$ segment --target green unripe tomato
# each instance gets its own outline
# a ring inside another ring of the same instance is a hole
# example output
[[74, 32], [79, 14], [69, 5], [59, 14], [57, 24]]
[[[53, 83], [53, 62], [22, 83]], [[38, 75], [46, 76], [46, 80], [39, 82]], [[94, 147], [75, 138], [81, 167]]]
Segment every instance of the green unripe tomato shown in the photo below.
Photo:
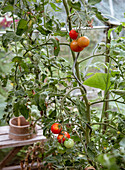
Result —
[[66, 150], [65, 148], [61, 146], [61, 145], [60, 143], [57, 147], [58, 154], [59, 153], [63, 154], [67, 151]]
[[74, 140], [70, 138], [64, 142], [64, 146], [67, 148], [72, 148], [74, 145]]

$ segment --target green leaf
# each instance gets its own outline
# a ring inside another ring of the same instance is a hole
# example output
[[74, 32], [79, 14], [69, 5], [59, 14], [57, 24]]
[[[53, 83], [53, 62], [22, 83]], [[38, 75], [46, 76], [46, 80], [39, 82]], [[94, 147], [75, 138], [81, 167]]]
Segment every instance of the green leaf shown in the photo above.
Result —
[[88, 0], [88, 4], [90, 5], [94, 5], [102, 1], [100, 0]]
[[84, 101], [80, 101], [78, 98], [76, 101], [76, 105], [79, 112], [79, 113], [83, 119], [87, 121], [86, 108], [84, 103], [82, 102]]
[[64, 37], [68, 34], [67, 33], [66, 31], [56, 31], [54, 34], [54, 36], [59, 36]]
[[54, 46], [54, 55], [57, 56], [58, 56], [60, 49], [59, 41], [60, 40], [56, 39], [51, 38], [50, 40], [53, 42]]
[[20, 36], [27, 30], [28, 26], [28, 21], [27, 21], [23, 19], [21, 19], [18, 23], [16, 34]]
[[36, 29], [42, 34], [47, 36], [47, 35], [51, 33], [51, 31], [46, 29], [39, 25]]
[[23, 103], [20, 107], [20, 113], [26, 118], [24, 119], [28, 119], [29, 115], [29, 109], [27, 107], [27, 105], [26, 107]]
[[88, 147], [87, 149], [87, 153], [90, 159], [95, 160], [96, 156], [96, 155], [93, 151], [93, 150]]
[[109, 29], [108, 32], [108, 39], [110, 39], [110, 36], [111, 32], [115, 29], [113, 28], [111, 29]]
[[121, 22], [122, 26], [125, 27], [125, 22]]
[[81, 3], [79, 2], [73, 2], [70, 0], [68, 0], [68, 2], [69, 6], [75, 9], [80, 10], [81, 8]]
[[49, 115], [50, 118], [55, 118], [56, 116], [56, 110], [51, 110], [51, 113]]
[[19, 102], [16, 102], [15, 104], [14, 102], [13, 109], [14, 116], [18, 117], [19, 115]]
[[22, 38], [18, 36], [13, 32], [11, 31], [7, 31], [6, 34], [3, 34], [2, 39], [2, 44], [4, 48], [7, 48], [9, 43], [14, 41], [15, 42], [20, 41]]
[[90, 9], [94, 12], [95, 12], [96, 17], [101, 21], [105, 22], [109, 20], [108, 18], [104, 17], [100, 11], [97, 11], [99, 10], [95, 7], [93, 7]]
[[9, 6], [5, 6], [2, 10], [5, 12], [13, 12], [14, 9], [12, 5], [7, 5]]
[[125, 95], [125, 90], [112, 90], [110, 91], [118, 95]]
[[60, 8], [53, 3], [50, 3], [51, 7], [56, 11], [58, 11], [62, 9]]
[[110, 76], [109, 74], [107, 78], [107, 74], [103, 73], [95, 73], [95, 74], [86, 80], [85, 80], [83, 84], [91, 87], [98, 88], [102, 90], [105, 90], [106, 89], [106, 85], [108, 89], [109, 88], [111, 84], [110, 81]]
[[122, 25], [119, 25], [115, 30], [115, 31], [118, 35], [122, 30]]
[[20, 63], [22, 61], [22, 57], [17, 56], [13, 58], [12, 61], [12, 62], [16, 62]]
[[53, 26], [52, 22], [54, 21], [51, 19], [50, 19], [46, 22], [46, 26], [44, 26], [48, 29], [52, 30], [53, 29], [52, 25]]
[[108, 21], [109, 19], [105, 17], [100, 13], [102, 12], [98, 12], [97, 14], [96, 12], [96, 17], [100, 20], [104, 22]]

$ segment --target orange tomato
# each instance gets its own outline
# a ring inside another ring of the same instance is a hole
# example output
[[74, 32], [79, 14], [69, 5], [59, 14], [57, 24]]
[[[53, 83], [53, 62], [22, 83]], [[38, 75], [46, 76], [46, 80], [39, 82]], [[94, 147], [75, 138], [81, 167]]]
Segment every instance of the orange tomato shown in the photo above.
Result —
[[82, 48], [87, 47], [89, 45], [89, 41], [90, 42], [88, 37], [84, 36], [83, 36], [79, 38], [77, 44], [78, 42], [78, 46], [80, 46]]
[[77, 40], [73, 40], [70, 45], [71, 50], [75, 52], [79, 52], [83, 50], [84, 48], [79, 46], [78, 43], [78, 41]]

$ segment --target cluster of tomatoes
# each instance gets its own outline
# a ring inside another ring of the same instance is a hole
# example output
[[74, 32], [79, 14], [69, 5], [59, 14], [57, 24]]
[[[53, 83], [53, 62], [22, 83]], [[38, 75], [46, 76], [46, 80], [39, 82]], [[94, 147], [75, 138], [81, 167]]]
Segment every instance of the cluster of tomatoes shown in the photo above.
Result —
[[[70, 134], [67, 132], [62, 130], [62, 125], [58, 123], [54, 123], [51, 127], [51, 129], [52, 133], [57, 134], [58, 134], [57, 139], [60, 144], [58, 146], [58, 148], [57, 148], [60, 153], [64, 153], [67, 147], [68, 148], [72, 148], [74, 146], [74, 142], [72, 138], [71, 140]], [[64, 144], [65, 148], [63, 146]]]
[[72, 29], [69, 33], [70, 38], [73, 39], [73, 40], [70, 45], [71, 50], [75, 52], [79, 52], [83, 50], [83, 49], [89, 45], [89, 41], [90, 42], [88, 37], [87, 36], [83, 36], [78, 38], [79, 34], [79, 33]]

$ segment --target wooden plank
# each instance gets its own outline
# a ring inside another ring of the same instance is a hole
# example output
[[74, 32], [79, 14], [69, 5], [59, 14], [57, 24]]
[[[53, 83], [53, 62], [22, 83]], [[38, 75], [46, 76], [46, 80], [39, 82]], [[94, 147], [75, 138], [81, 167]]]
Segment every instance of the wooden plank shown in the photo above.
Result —
[[1, 134], [5, 134], [9, 133], [9, 126], [1, 126], [0, 129], [0, 136]]
[[[4, 135], [0, 135], [0, 142], [6, 142], [10, 140], [12, 139], [10, 139], [8, 134], [2, 134]], [[44, 135], [43, 134], [43, 130], [38, 130], [37, 135], [38, 136]]]
[[43, 141], [46, 140], [46, 137], [43, 136], [43, 131], [40, 126], [37, 126], [37, 132], [38, 130], [37, 135], [35, 138], [27, 140], [19, 141], [14, 140], [10, 139], [8, 135], [9, 131], [9, 126], [3, 126], [1, 127], [0, 128], [0, 149], [5, 148], [11, 147], [22, 146], [32, 144], [35, 142], [39, 141]]
[[22, 146], [29, 145], [39, 141], [43, 141], [43, 142], [47, 140], [46, 137], [41, 135], [42, 136], [36, 136], [36, 137], [32, 139], [26, 140], [21, 141], [9, 140], [6, 142], [0, 142], [0, 149], [5, 148], [13, 147]]

